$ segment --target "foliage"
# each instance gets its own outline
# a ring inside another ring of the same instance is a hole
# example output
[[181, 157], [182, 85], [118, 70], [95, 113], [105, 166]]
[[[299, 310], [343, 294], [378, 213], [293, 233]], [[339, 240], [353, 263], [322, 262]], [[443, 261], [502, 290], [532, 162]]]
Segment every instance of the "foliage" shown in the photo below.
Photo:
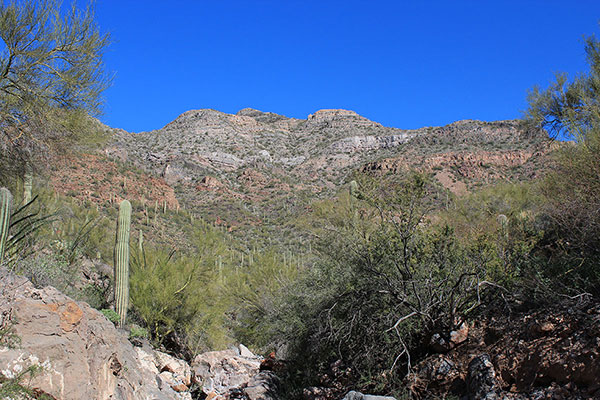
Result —
[[276, 315], [276, 310], [281, 306], [284, 299], [281, 294], [289, 290], [297, 281], [301, 268], [296, 260], [285, 260], [278, 253], [271, 249], [252, 253], [247, 258], [252, 261], [250, 265], [236, 265], [233, 270], [226, 279], [226, 294], [231, 299], [235, 299], [231, 305], [231, 311], [234, 316], [232, 320], [232, 328], [236, 339], [243, 343], [260, 347], [274, 345], [270, 340], [275, 336], [272, 330], [272, 322]]
[[132, 325], [130, 329], [129, 336], [130, 339], [139, 338], [148, 338], [150, 335], [147, 329], [144, 328], [136, 325]]
[[119, 314], [117, 314], [114, 310], [110, 309], [100, 309], [101, 313], [111, 322], [116, 325], [119, 323], [120, 319]]
[[4, 314], [0, 316], [0, 346], [10, 348], [17, 348], [21, 341], [21, 338], [15, 333], [14, 326], [14, 321], [11, 315]]
[[540, 192], [543, 198], [540, 218], [545, 232], [544, 239], [536, 253], [544, 265], [538, 268], [539, 275], [550, 279], [550, 292], [572, 292], [591, 291], [596, 294], [600, 293], [600, 270], [598, 266], [600, 259], [600, 216], [597, 211], [600, 206], [600, 44], [593, 36], [586, 39], [585, 49], [590, 70], [570, 82], [563, 74], [545, 91], [534, 90], [530, 96], [527, 115], [529, 122], [574, 139], [575, 143], [565, 143], [556, 151], [555, 166], [540, 185]]
[[78, 276], [75, 268], [70, 265], [61, 255], [54, 252], [36, 254], [22, 260], [16, 264], [16, 272], [27, 277], [35, 286], [39, 288], [47, 286], [52, 286], [61, 291], [69, 295], [74, 293], [72, 289]]
[[216, 278], [206, 264], [206, 260], [179, 255], [172, 251], [167, 251], [149, 246], [145, 246], [143, 253], [134, 254], [131, 264], [130, 289], [131, 300], [134, 311], [148, 329], [151, 337], [157, 345], [165, 345], [175, 335], [185, 335], [185, 345], [195, 345], [194, 341], [201, 335], [202, 331], [208, 327], [202, 324], [207, 322], [206, 304], [211, 302], [210, 292], [206, 290], [210, 280]]
[[87, 115], [99, 113], [101, 105], [101, 94], [111, 81], [104, 71], [102, 57], [109, 40], [109, 36], [100, 33], [94, 21], [94, 15], [91, 6], [82, 11], [77, 9], [75, 4], [65, 13], [61, 12], [61, 4], [58, 0], [1, 1], [0, 6], [0, 36], [4, 44], [0, 58], [0, 124], [3, 132], [0, 138], [3, 174], [17, 169], [24, 170], [33, 157], [41, 158], [78, 137], [83, 132], [96, 134]]
[[23, 259], [27, 257], [35, 251], [35, 243], [40, 229], [52, 221], [53, 215], [51, 214], [43, 215], [41, 206], [36, 209], [38, 197], [36, 196], [27, 203], [16, 209], [12, 214], [10, 218], [9, 233], [9, 237], [6, 244], [6, 258], [12, 263], [18, 259]]
[[30, 387], [30, 382], [42, 369], [42, 367], [37, 365], [32, 365], [13, 375], [15, 376], [5, 377], [0, 373], [0, 398], [7, 399], [21, 400], [34, 399], [50, 400], [52, 397], [48, 395], [36, 393]]
[[529, 107], [525, 114], [526, 121], [532, 126], [544, 128], [555, 137], [562, 136], [580, 141], [584, 139], [590, 131], [596, 129], [600, 122], [600, 110], [599, 106], [600, 96], [600, 43], [592, 36], [585, 39], [585, 50], [590, 70], [587, 74], [582, 74], [570, 81], [565, 73], [557, 74], [556, 79], [547, 89], [543, 90], [536, 86], [528, 95]]
[[497, 290], [495, 283], [489, 280], [488, 268], [498, 263], [497, 247], [485, 237], [472, 243], [461, 243], [447, 224], [432, 225], [429, 219], [431, 187], [424, 176], [415, 173], [402, 178], [392, 177], [383, 180], [362, 176], [357, 176], [358, 189], [353, 200], [346, 193], [334, 201], [326, 201], [317, 206], [315, 228], [320, 259], [289, 291], [273, 329], [274, 334], [290, 341], [297, 366], [310, 376], [332, 361], [340, 360], [362, 378], [367, 389], [395, 386], [434, 333], [444, 336], [462, 323], [469, 314], [477, 308], [490, 289]]

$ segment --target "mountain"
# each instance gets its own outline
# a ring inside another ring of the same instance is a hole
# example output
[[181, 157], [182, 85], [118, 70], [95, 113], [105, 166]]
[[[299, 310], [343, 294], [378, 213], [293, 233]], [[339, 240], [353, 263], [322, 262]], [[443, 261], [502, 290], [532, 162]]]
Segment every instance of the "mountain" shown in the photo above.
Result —
[[411, 167], [430, 174], [439, 185], [458, 195], [483, 185], [505, 181], [519, 181], [533, 179], [543, 173], [551, 146], [545, 131], [528, 129], [518, 120], [487, 122], [469, 120], [459, 121], [446, 126], [406, 130], [384, 126], [348, 110], [319, 110], [304, 119], [289, 118], [278, 114], [246, 108], [233, 115], [209, 109], [187, 111], [161, 129], [137, 134], [106, 127], [112, 138], [102, 153], [67, 161], [69, 168], [58, 168], [53, 180], [56, 189], [98, 203], [126, 198], [173, 209], [182, 207], [208, 220], [227, 227], [230, 231], [285, 224], [290, 215], [297, 215], [307, 209], [312, 201], [332, 196], [357, 171], [379, 174], [401, 174]]

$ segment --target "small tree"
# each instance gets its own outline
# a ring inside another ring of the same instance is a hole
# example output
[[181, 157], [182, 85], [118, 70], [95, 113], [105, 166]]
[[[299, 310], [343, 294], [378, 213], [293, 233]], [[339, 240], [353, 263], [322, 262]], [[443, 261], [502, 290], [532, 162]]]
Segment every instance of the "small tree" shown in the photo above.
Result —
[[590, 70], [570, 81], [565, 74], [558, 75], [555, 81], [546, 90], [534, 89], [529, 96], [529, 108], [525, 116], [530, 124], [547, 129], [551, 135], [574, 139], [576, 143], [564, 144], [556, 153], [556, 164], [541, 185], [543, 217], [546, 222], [544, 252], [550, 259], [545, 271], [557, 284], [570, 288], [582, 289], [600, 293], [600, 270], [597, 265], [600, 259], [600, 157], [600, 42], [593, 36], [585, 40], [585, 49]]
[[87, 116], [98, 114], [102, 105], [101, 94], [111, 81], [105, 72], [102, 57], [109, 42], [108, 35], [100, 33], [94, 21], [94, 14], [91, 6], [82, 11], [73, 6], [67, 12], [61, 12], [61, 4], [58, 0], [0, 1], [0, 37], [3, 41], [0, 56], [0, 159], [4, 172], [9, 167], [16, 167], [21, 169], [34, 158], [43, 154], [48, 155], [66, 141], [79, 135], [90, 122]]
[[550, 135], [554, 137], [561, 136], [582, 142], [591, 130], [597, 129], [600, 125], [600, 44], [595, 36], [585, 38], [585, 49], [587, 61], [591, 70], [586, 74], [578, 75], [574, 80], [569, 80], [567, 74], [563, 73], [557, 74], [555, 81], [551, 83], [547, 89], [542, 90], [537, 86], [532, 89], [528, 95], [529, 107], [525, 114], [526, 121], [531, 125], [546, 129]]

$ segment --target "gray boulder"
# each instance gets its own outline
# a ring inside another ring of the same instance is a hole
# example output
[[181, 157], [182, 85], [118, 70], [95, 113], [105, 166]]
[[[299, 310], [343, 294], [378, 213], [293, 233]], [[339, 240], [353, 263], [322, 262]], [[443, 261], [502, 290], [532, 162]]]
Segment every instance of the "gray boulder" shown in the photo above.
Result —
[[351, 391], [346, 394], [346, 396], [341, 400], [397, 400], [393, 397], [385, 396], [380, 396], [364, 394], [355, 391]]

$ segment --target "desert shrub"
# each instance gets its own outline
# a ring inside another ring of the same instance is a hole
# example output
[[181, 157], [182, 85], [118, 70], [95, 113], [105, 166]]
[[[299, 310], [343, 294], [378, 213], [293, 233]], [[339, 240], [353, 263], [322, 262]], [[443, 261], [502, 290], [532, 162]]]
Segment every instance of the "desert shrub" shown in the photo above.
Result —
[[559, 74], [546, 90], [534, 88], [529, 95], [529, 107], [525, 115], [528, 124], [547, 129], [552, 136], [573, 139], [573, 143], [563, 143], [556, 153], [556, 161], [553, 169], [540, 186], [543, 199], [541, 217], [544, 223], [545, 236], [536, 253], [542, 258], [543, 268], [537, 268], [540, 275], [552, 281], [552, 286], [560, 291], [574, 293], [586, 291], [600, 294], [600, 215], [598, 211], [600, 205], [600, 43], [594, 36], [586, 38], [585, 47], [589, 71], [569, 80], [567, 74]]
[[232, 316], [230, 323], [233, 335], [241, 342], [259, 348], [273, 344], [270, 328], [275, 312], [281, 305], [282, 298], [280, 294], [286, 290], [295, 283], [301, 268], [297, 262], [284, 262], [284, 257], [271, 248], [260, 252], [255, 251], [245, 257], [247, 264], [235, 265], [227, 277], [226, 286], [226, 296], [232, 300], [230, 308]]
[[120, 320], [120, 316], [114, 310], [110, 309], [100, 309], [101, 313], [111, 322], [116, 325], [117, 324], [118, 324]]
[[378, 179], [358, 177], [359, 190], [356, 197], [342, 195], [335, 201], [323, 202], [317, 206], [316, 243], [321, 259], [288, 293], [272, 333], [287, 338], [292, 344], [292, 357], [308, 377], [320, 372], [334, 360], [340, 360], [349, 367], [365, 389], [387, 391], [397, 388], [415, 357], [425, 350], [430, 336], [435, 333], [446, 335], [463, 322], [470, 312], [475, 311], [490, 289], [497, 290], [490, 278], [487, 269], [499, 261], [496, 247], [485, 238], [473, 243], [464, 244], [457, 239], [452, 228], [446, 225], [433, 225], [426, 216], [432, 203], [428, 198], [430, 186], [421, 174], [411, 174], [401, 178]]
[[143, 327], [147, 328], [153, 341], [158, 345], [186, 357], [191, 357], [202, 351], [224, 348], [233, 342], [227, 329], [228, 313], [231, 302], [225, 288], [226, 279], [231, 270], [228, 254], [228, 246], [222, 233], [203, 223], [194, 234], [193, 253], [188, 254], [149, 245], [145, 246], [142, 252], [134, 251], [131, 261], [130, 282], [130, 296], [135, 319], [136, 315]]
[[61, 291], [67, 294], [71, 294], [73, 286], [78, 278], [77, 269], [68, 263], [66, 259], [56, 252], [40, 253], [20, 261], [16, 267], [16, 272], [27, 277], [35, 286], [39, 288], [47, 286], [52, 286]]
[[[508, 289], [513, 289], [521, 285], [535, 263], [531, 253], [538, 244], [543, 234], [543, 227], [538, 218], [541, 201], [541, 197], [535, 185], [527, 183], [504, 183], [480, 189], [455, 200], [449, 208], [437, 214], [434, 219], [440, 224], [445, 224], [452, 227], [457, 240], [464, 245], [480, 245], [481, 254], [488, 254], [486, 265], [486, 272], [488, 276]], [[485, 252], [481, 247], [485, 243]]]
[[175, 333], [176, 329], [182, 332], [189, 329], [203, 312], [203, 300], [201, 295], [209, 280], [209, 271], [197, 260], [165, 250], [146, 247], [143, 252], [132, 258], [130, 276], [130, 295], [133, 308], [150, 332], [153, 340], [159, 345], [163, 345], [169, 336]]
[[129, 337], [130, 339], [139, 338], [147, 338], [150, 336], [149, 331], [145, 328], [135, 325], [130, 327]]
[[551, 291], [557, 289], [562, 293], [574, 294], [588, 291], [600, 295], [600, 217], [597, 211], [600, 207], [600, 129], [589, 131], [583, 141], [565, 145], [557, 151], [555, 168], [540, 185], [540, 190], [543, 197], [540, 219], [544, 232], [544, 236], [536, 252], [542, 265], [537, 268], [539, 275], [551, 279]]

